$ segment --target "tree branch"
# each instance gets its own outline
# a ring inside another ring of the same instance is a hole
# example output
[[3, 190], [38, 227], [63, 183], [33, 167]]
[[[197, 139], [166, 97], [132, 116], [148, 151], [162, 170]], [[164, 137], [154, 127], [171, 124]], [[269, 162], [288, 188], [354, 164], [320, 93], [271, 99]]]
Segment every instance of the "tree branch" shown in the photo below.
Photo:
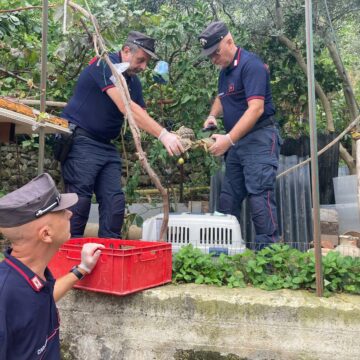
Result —
[[[320, 84], [315, 80], [315, 91], [321, 102], [323, 106], [326, 115], [327, 121], [327, 127], [330, 132], [334, 132], [335, 129], [334, 124], [333, 116], [331, 110], [331, 106], [330, 102], [327, 97]], [[283, 35], [279, 35], [278, 38], [280, 42], [288, 48], [296, 60], [298, 64], [307, 77], [307, 68], [306, 63], [300, 51], [292, 41]]]
[[[318, 156], [322, 155], [325, 152], [330, 148], [340, 141], [343, 137], [355, 127], [356, 127], [360, 120], [360, 116], [358, 116], [355, 120], [350, 123], [346, 129], [328, 144], [320, 150], [317, 152]], [[308, 163], [312, 161], [310, 157], [302, 162], [284, 171], [275, 177], [277, 178], [277, 179], [282, 177], [293, 171], [298, 168], [303, 166]], [[346, 150], [342, 145], [343, 144], [339, 143], [339, 149], [340, 153], [344, 152], [345, 149], [344, 157], [346, 158], [346, 162], [349, 168], [353, 167], [355, 165], [354, 163], [354, 159], [350, 156], [349, 158], [349, 155]], [[351, 164], [352, 166], [349, 165]]]
[[175, 58], [181, 51], [181, 49], [176, 49], [178, 50], [173, 51], [170, 56], [168, 60], [169, 66], [171, 65]]
[[213, 15], [216, 21], [220, 20], [219, 19], [219, 17], [215, 6], [212, 0], [209, 0], [208, 2], [210, 6], [213, 13]]
[[339, 152], [341, 157], [344, 161], [348, 167], [350, 171], [350, 174], [355, 174], [356, 172], [356, 166], [354, 158], [351, 156], [344, 146], [340, 143], [339, 146]]
[[83, 63], [87, 54], [87, 52], [90, 48], [90, 46], [87, 46], [84, 50], [82, 56], [82, 58], [79, 65], [75, 71], [72, 75], [68, 77], [68, 80], [72, 80], [76, 78], [82, 69], [84, 64]]
[[280, 4], [280, 0], [276, 0], [275, 10], [276, 22], [275, 20], [276, 29], [279, 30], [283, 28], [283, 19], [282, 8]]
[[87, 33], [88, 37], [89, 43], [92, 44], [92, 35], [83, 19], [80, 19], [80, 21], [84, 28], [86, 33]]
[[224, 2], [220, 1], [221, 6], [222, 4], [222, 9], [224, 13], [229, 19], [233, 27], [236, 27], [236, 24], [233, 18], [229, 12], [227, 10]]
[[[14, 9], [2, 9], [1, 8], [0, 13], [11, 13], [23, 11], [37, 9], [41, 9], [44, 7], [40, 5], [38, 6], [32, 6], [22, 7]], [[50, 7], [48, 8], [57, 6], [56, 4], [54, 4], [47, 6]]]
[[27, 83], [30, 88], [32, 87], [38, 89], [38, 85], [37, 87], [35, 84], [33, 84], [30, 86], [28, 82], [29, 82], [30, 79], [22, 78], [24, 77], [19, 76], [12, 72], [4, 69], [2, 68], [0, 68], [0, 72], [1, 72], [17, 79], [18, 80], [22, 81]]
[[[315, 91], [321, 102], [326, 115], [327, 123], [327, 129], [331, 132], [335, 132], [334, 122], [330, 102], [322, 88], [320, 84], [315, 80]], [[284, 35], [278, 35], [277, 37], [281, 43], [287, 47], [296, 60], [298, 64], [306, 76], [308, 76], [306, 63], [300, 51], [294, 43], [288, 38]], [[340, 144], [339, 150], [341, 158], [346, 162], [351, 172], [353, 172], [355, 165], [354, 160], [344, 147]], [[281, 6], [280, 1], [277, 0], [276, 5], [276, 28], [281, 29], [281, 24], [283, 23], [282, 16]]]

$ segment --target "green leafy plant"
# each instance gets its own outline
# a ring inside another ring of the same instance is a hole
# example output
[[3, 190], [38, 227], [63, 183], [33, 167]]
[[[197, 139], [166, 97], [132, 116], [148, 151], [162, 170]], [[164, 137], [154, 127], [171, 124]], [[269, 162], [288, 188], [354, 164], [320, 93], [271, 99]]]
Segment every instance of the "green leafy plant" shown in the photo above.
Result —
[[122, 228], [122, 232], [123, 238], [128, 239], [129, 237], [130, 226], [135, 225], [140, 228], [143, 224], [143, 218], [139, 215], [136, 213], [130, 213], [125, 216], [124, 223]]
[[356, 260], [349, 256], [342, 256], [336, 252], [329, 252], [327, 256], [323, 258], [324, 275], [325, 287], [328, 291], [344, 291], [352, 293], [360, 294], [360, 261], [358, 257]]
[[38, 137], [40, 137], [36, 134], [35, 134], [31, 136], [30, 139], [22, 141], [21, 144], [22, 148], [25, 149], [35, 149], [39, 148]]
[[193, 282], [197, 284], [210, 284], [219, 286], [226, 285], [230, 287], [245, 287], [244, 277], [241, 271], [239, 270], [234, 271], [231, 259], [223, 254], [221, 254], [217, 262], [213, 260], [211, 255], [202, 253], [199, 249], [194, 248], [190, 245], [182, 248], [176, 255], [174, 261], [174, 282]]
[[[291, 289], [303, 289], [314, 290], [316, 287], [314, 254], [309, 252], [304, 253], [287, 245], [275, 244], [256, 253], [248, 249], [244, 253], [231, 256], [221, 254], [217, 260], [210, 255], [202, 253], [199, 249], [195, 249], [190, 245], [182, 248], [174, 257], [173, 280], [178, 283], [183, 282], [187, 283], [192, 282], [199, 284], [212, 284], [220, 286], [237, 287], [243, 287], [247, 284], [266, 290], [273, 290], [286, 288]], [[322, 259], [325, 295], [335, 292], [346, 292], [360, 295], [360, 258], [344, 257], [336, 252], [331, 252]]]

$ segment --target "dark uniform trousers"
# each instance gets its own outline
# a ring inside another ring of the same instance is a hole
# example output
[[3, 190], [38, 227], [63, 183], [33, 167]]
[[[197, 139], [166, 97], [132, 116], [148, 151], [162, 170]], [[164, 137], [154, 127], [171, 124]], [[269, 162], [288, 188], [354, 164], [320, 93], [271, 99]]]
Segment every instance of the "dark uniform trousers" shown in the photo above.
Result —
[[235, 215], [240, 222], [240, 214], [241, 204], [245, 197], [249, 196], [250, 211], [256, 234], [255, 241], [257, 250], [278, 241], [278, 227], [275, 194], [276, 175], [278, 166], [281, 139], [276, 126], [270, 125], [252, 132], [247, 135], [230, 148], [226, 156], [226, 168], [221, 190], [218, 210], [223, 213]]
[[124, 216], [125, 206], [125, 199], [124, 194], [121, 188], [121, 159], [114, 144], [101, 142], [89, 137], [76, 134], [74, 140], [71, 150], [67, 158], [62, 167], [62, 172], [67, 193], [68, 192], [74, 192], [78, 194], [79, 202], [70, 209], [73, 213], [71, 220], [71, 233], [73, 237], [82, 237], [88, 220], [90, 209], [92, 196], [94, 192], [99, 206], [99, 237], [110, 238], [120, 238]]

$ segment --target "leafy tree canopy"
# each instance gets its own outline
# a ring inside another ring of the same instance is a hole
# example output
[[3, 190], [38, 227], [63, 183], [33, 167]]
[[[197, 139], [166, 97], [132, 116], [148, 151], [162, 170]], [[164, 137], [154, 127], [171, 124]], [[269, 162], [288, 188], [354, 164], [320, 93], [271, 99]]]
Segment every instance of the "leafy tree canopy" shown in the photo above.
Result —
[[[157, 52], [163, 60], [168, 61], [171, 67], [170, 80], [167, 85], [154, 84], [152, 77], [153, 63], [141, 78], [144, 85], [144, 93], [150, 114], [165, 125], [176, 128], [182, 125], [192, 127], [199, 134], [204, 119], [209, 111], [210, 105], [217, 92], [217, 71], [206, 58], [201, 57], [197, 36], [209, 22], [220, 19], [226, 21], [238, 44], [259, 54], [270, 67], [274, 100], [278, 110], [278, 117], [285, 133], [296, 135], [307, 130], [307, 88], [306, 77], [292, 53], [281, 40], [285, 36], [306, 60], [304, 0], [250, 0], [217, 0], [213, 1], [173, 0], [140, 1], [112, 0], [88, 0], [89, 7], [99, 22], [101, 32], [106, 41], [109, 51], [119, 50], [129, 30], [143, 31], [157, 38]], [[333, 0], [314, 1], [314, 32], [315, 76], [331, 104], [335, 126], [342, 130], [349, 119], [349, 114], [335, 66], [327, 47], [328, 39], [335, 40], [359, 102], [360, 80], [360, 37], [358, 24], [360, 0], [339, 1]], [[0, 0], [0, 57], [0, 95], [4, 96], [39, 99], [41, 35], [41, 0]], [[80, 14], [67, 9], [67, 34], [62, 32], [64, 13], [63, 1], [55, 0], [50, 2], [48, 48], [48, 70], [47, 99], [67, 102], [71, 94], [79, 73], [95, 54], [92, 41], [92, 24]], [[322, 107], [319, 102], [318, 120], [321, 128], [326, 129], [327, 123]], [[159, 160], [154, 151], [160, 151], [154, 144], [149, 151], [149, 156]], [[210, 170], [216, 166], [216, 160], [206, 160]], [[27, 10], [3, 12], [7, 10], [27, 7]], [[82, 6], [86, 8], [84, 0], [74, 0]], [[151, 142], [150, 138], [145, 136], [144, 140]]]

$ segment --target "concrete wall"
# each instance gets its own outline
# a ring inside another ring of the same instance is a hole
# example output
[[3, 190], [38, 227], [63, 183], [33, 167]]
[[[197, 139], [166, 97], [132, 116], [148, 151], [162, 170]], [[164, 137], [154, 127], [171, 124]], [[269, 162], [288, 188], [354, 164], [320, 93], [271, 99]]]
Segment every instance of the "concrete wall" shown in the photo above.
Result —
[[304, 360], [317, 359], [352, 360], [359, 359], [360, 349], [360, 296], [336, 295], [329, 298], [318, 298], [309, 292], [284, 290], [269, 292], [251, 288], [241, 289], [232, 289], [190, 284], [178, 286], [167, 285], [124, 297], [117, 297], [104, 294], [75, 290], [71, 291], [58, 305], [60, 310], [63, 359], [68, 360], [72, 359], [161, 360], [262, 359]]

